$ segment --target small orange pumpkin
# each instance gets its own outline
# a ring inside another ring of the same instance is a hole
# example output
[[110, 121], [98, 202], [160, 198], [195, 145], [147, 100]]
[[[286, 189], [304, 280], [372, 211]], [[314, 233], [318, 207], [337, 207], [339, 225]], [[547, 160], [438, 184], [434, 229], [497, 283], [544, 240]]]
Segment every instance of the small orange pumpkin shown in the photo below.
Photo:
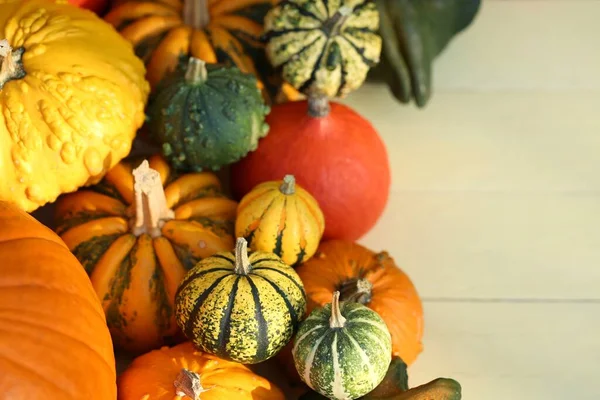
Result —
[[118, 379], [118, 399], [123, 400], [180, 400], [185, 399], [200, 400], [284, 400], [285, 396], [279, 388], [264, 378], [254, 373], [247, 367], [242, 364], [224, 360], [217, 357], [196, 350], [189, 341], [170, 348], [166, 347], [150, 352], [136, 358], [130, 366]]
[[423, 333], [423, 312], [421, 300], [409, 277], [397, 266], [387, 252], [376, 253], [356, 243], [342, 240], [322, 242], [315, 256], [299, 267], [297, 271], [304, 284], [308, 302], [308, 314], [316, 307], [329, 303], [334, 292], [340, 290], [340, 300], [360, 302], [378, 313], [384, 320], [391, 334], [393, 355], [402, 358], [407, 365], [412, 364], [423, 349], [421, 341]]

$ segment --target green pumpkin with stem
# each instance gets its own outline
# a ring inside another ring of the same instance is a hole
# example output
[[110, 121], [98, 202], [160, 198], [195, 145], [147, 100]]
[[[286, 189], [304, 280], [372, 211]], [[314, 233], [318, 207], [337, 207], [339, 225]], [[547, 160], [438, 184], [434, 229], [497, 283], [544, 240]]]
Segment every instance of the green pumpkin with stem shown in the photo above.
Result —
[[147, 128], [152, 139], [162, 146], [163, 154], [177, 170], [197, 172], [205, 170], [218, 170], [241, 159], [249, 152], [256, 149], [259, 139], [267, 135], [269, 128], [264, 118], [270, 111], [270, 107], [266, 105], [257, 84], [257, 78], [251, 74], [242, 73], [238, 68], [215, 64], [208, 64], [197, 58], [182, 58], [177, 68], [163, 79], [151, 97], [147, 109]]
[[382, 382], [390, 365], [392, 351], [390, 334], [383, 319], [374, 311], [359, 303], [351, 302], [339, 302], [340, 293], [335, 291], [332, 302], [314, 310], [301, 324], [296, 335], [292, 352], [296, 368], [302, 380], [314, 390], [330, 399], [343, 400], [351, 400], [356, 399], [370, 392]]
[[291, 339], [302, 317], [306, 311], [306, 296], [302, 282], [294, 269], [286, 264], [276, 254], [256, 251], [248, 254], [247, 243], [244, 238], [238, 238], [234, 252], [222, 252], [203, 259], [188, 272], [179, 286], [175, 298], [175, 310], [176, 320], [186, 337], [192, 341], [196, 347], [206, 352], [228, 360], [246, 364], [255, 364], [269, 359], [282, 349]]

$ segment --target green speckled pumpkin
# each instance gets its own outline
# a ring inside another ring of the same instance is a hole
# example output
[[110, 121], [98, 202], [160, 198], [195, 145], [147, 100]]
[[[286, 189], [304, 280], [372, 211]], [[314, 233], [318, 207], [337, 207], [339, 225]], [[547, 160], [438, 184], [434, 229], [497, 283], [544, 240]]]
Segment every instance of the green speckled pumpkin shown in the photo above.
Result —
[[356, 399], [372, 391], [384, 379], [392, 358], [391, 336], [382, 318], [375, 312], [359, 303], [349, 302], [339, 302], [339, 292], [335, 292], [332, 302], [314, 310], [301, 324], [296, 335], [292, 352], [296, 368], [303, 381], [314, 390], [331, 399], [344, 400]]
[[378, 63], [382, 46], [382, 39], [377, 33], [379, 26], [379, 13], [374, 2], [367, 0], [290, 0], [281, 2], [268, 12], [265, 18], [265, 36], [267, 40], [266, 52], [274, 67], [282, 68], [283, 78], [298, 90], [308, 94], [317, 93], [331, 97], [344, 95], [360, 87], [366, 78], [369, 69]]
[[265, 103], [254, 76], [240, 72], [236, 67], [228, 67], [207, 63], [191, 56], [186, 63], [183, 58], [177, 69], [163, 80], [151, 97], [148, 107], [148, 130], [153, 139], [162, 146], [164, 154], [176, 169], [189, 171], [216, 170], [239, 160], [249, 152], [257, 149], [258, 141], [268, 133], [268, 126], [264, 120], [270, 109]]
[[290, 341], [299, 321], [306, 311], [306, 297], [303, 285], [295, 271], [274, 254], [263, 252], [253, 252], [248, 255], [246, 239], [238, 238], [234, 252], [222, 252], [202, 260], [187, 274], [177, 291], [175, 303], [176, 320], [184, 333], [199, 349], [225, 359], [246, 364], [252, 364], [264, 361], [273, 356]]

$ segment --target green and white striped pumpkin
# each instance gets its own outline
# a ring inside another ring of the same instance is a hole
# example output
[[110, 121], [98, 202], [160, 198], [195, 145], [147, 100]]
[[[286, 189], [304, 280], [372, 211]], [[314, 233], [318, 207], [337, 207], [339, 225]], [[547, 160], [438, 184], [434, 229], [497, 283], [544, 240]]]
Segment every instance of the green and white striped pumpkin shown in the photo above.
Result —
[[259, 363], [272, 357], [290, 341], [306, 310], [306, 296], [302, 282], [293, 268], [287, 265], [275, 254], [263, 252], [253, 252], [248, 255], [246, 240], [238, 237], [235, 252], [222, 252], [203, 259], [189, 271], [177, 290], [175, 301], [176, 320], [186, 337], [192, 341], [197, 348], [225, 359], [246, 364]]
[[376, 65], [379, 61], [383, 41], [377, 32], [379, 28], [379, 14], [375, 3], [370, 0], [285, 0], [269, 11], [265, 18], [265, 36], [267, 40], [266, 51], [270, 61], [274, 67], [282, 68], [283, 78], [295, 88], [307, 94], [318, 94], [330, 97], [342, 96], [362, 85], [370, 68]]
[[296, 368], [303, 381], [314, 390], [331, 399], [342, 400], [350, 400], [358, 398], [372, 391], [384, 378], [390, 364], [392, 353], [391, 336], [382, 318], [374, 311], [359, 303], [351, 302], [339, 302], [339, 292], [334, 292], [333, 302], [314, 310], [301, 324], [296, 335], [292, 352]]

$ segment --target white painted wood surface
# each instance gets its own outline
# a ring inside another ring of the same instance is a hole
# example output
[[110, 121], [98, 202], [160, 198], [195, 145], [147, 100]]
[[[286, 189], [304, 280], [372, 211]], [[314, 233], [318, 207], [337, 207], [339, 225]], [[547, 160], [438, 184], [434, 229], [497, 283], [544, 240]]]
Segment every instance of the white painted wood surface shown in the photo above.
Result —
[[361, 242], [374, 249], [387, 249], [410, 275], [423, 298], [426, 316], [424, 352], [410, 370], [411, 385], [418, 385], [439, 376], [453, 377], [462, 383], [464, 400], [600, 400], [600, 302], [600, 0], [485, 0], [474, 24], [452, 42], [435, 64], [435, 94], [425, 110], [395, 104], [384, 86], [367, 86], [344, 101], [373, 122], [387, 144], [393, 170], [392, 198], [381, 221]]

